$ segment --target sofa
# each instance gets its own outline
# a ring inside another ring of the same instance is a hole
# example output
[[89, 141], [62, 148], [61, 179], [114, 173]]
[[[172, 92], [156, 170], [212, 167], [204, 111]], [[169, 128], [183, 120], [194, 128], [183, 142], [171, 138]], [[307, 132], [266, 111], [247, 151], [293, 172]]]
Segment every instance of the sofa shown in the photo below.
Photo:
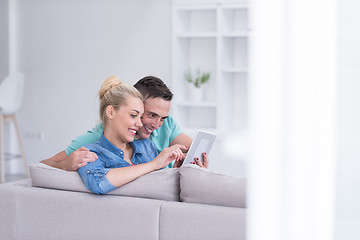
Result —
[[246, 238], [246, 179], [235, 178], [217, 173], [191, 165], [184, 166], [178, 169], [164, 169], [147, 174], [135, 180], [104, 195], [94, 194], [88, 191], [77, 172], [70, 172], [50, 167], [41, 163], [30, 164], [31, 179], [7, 183], [0, 185], [0, 239], [8, 240], [13, 239], [77, 239], [142, 239], [146, 240], [201, 239], [242, 240]]

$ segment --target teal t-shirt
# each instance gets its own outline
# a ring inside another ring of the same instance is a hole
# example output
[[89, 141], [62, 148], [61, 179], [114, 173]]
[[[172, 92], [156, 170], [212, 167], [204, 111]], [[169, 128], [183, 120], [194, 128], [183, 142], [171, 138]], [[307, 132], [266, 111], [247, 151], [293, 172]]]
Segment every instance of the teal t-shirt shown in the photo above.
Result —
[[[169, 147], [170, 142], [175, 139], [178, 135], [182, 133], [181, 129], [174, 119], [169, 115], [164, 121], [162, 126], [156, 130], [153, 131], [149, 138], [155, 145], [159, 153], [165, 148]], [[67, 148], [65, 151], [68, 156], [74, 151], [83, 146], [87, 144], [92, 144], [100, 139], [104, 129], [103, 123], [99, 124], [91, 130], [73, 140], [71, 144]], [[171, 165], [170, 167], [172, 167], [172, 163]]]

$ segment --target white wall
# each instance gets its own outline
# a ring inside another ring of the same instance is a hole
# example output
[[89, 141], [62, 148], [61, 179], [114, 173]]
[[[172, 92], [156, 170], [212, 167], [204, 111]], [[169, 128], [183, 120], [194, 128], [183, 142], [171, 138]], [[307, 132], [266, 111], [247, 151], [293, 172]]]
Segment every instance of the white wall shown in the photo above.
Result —
[[[16, 5], [17, 9], [19, 45], [17, 58], [18, 70], [23, 71], [27, 77], [24, 100], [18, 116], [22, 132], [25, 138], [25, 147], [29, 162], [36, 162], [51, 156], [65, 148], [73, 138], [92, 128], [98, 122], [98, 108], [96, 95], [102, 81], [109, 75], [118, 75], [122, 81], [133, 84], [145, 75], [155, 75], [170, 83], [170, 55], [171, 51], [170, 40], [170, 1], [162, 0], [111, 1], [81, 0], [74, 1], [70, 0], [47, 1], [39, 0], [18, 0]], [[34, 139], [28, 136], [34, 133], [43, 133], [43, 139]]]
[[[92, 0], [55, 0], [51, 1], [35, 0], [12, 0], [11, 11], [17, 20], [11, 23], [12, 36], [17, 36], [17, 43], [11, 44], [16, 46], [11, 53], [11, 62], [15, 69], [25, 73], [26, 79], [24, 102], [18, 114], [19, 123], [24, 140], [25, 149], [29, 162], [37, 162], [52, 156], [65, 149], [71, 140], [89, 130], [98, 122], [98, 103], [96, 95], [102, 81], [109, 75], [117, 75], [124, 81], [132, 84], [144, 76], [153, 75], [160, 77], [171, 89], [171, 1], [165, 0], [125, 0], [121, 1], [113, 0], [100, 1]], [[223, 143], [218, 141], [211, 153], [210, 158], [219, 160], [210, 166], [213, 170], [234, 176], [246, 176], [246, 164], [245, 160], [237, 161], [222, 152]], [[20, 161], [17, 168], [22, 169]]]
[[338, 150], [337, 154], [336, 207], [336, 222], [335, 235], [337, 240], [345, 239], [350, 240], [360, 239], [360, 173], [360, 160], [360, 85], [360, 30], [359, 26], [360, 22], [360, 2], [357, 0], [343, 0], [338, 2], [339, 6], [339, 26], [338, 51], [339, 57], [338, 96], [339, 100], [338, 105], [338, 137], [337, 142]]
[[6, 0], [0, 0], [0, 52], [0, 82], [5, 78], [8, 73], [9, 69], [8, 60], [9, 60], [8, 45], [8, 25], [9, 27], [8, 20], [8, 1]]

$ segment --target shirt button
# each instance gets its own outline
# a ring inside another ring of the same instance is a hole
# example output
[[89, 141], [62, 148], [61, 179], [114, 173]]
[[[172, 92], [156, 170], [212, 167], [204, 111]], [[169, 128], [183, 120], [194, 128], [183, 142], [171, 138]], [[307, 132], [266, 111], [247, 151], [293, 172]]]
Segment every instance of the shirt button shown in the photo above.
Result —
[[87, 173], [90, 173], [90, 170], [88, 170]]
[[120, 154], [123, 154], [123, 152], [120, 152]]

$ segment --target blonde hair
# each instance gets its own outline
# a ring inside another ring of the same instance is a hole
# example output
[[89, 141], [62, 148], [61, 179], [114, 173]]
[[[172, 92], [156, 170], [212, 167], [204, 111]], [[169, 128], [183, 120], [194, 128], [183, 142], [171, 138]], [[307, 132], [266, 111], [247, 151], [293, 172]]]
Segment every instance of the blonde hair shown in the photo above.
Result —
[[99, 91], [100, 109], [100, 117], [105, 127], [107, 117], [106, 114], [106, 109], [109, 105], [113, 106], [115, 110], [122, 106], [127, 104], [127, 99], [126, 101], [128, 95], [139, 98], [142, 102], [144, 99], [140, 92], [134, 87], [130, 85], [124, 83], [120, 81], [118, 77], [114, 76], [110, 77], [106, 78], [103, 82]]

